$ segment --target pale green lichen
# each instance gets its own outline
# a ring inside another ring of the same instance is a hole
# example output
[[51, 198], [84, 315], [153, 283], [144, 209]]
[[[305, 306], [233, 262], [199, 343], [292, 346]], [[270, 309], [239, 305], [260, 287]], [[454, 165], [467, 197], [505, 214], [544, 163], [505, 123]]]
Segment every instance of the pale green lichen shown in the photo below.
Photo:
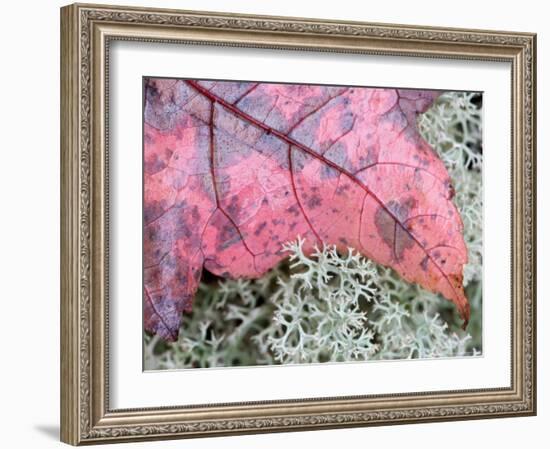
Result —
[[332, 245], [320, 248], [310, 255], [303, 254], [301, 240], [285, 245], [289, 258], [259, 280], [211, 280], [202, 282], [195, 299], [192, 313], [184, 316], [178, 342], [166, 343], [155, 337], [145, 336], [145, 369], [174, 369], [192, 367], [237, 366], [272, 364], [333, 362], [479, 355], [481, 350], [482, 256], [482, 169], [480, 96], [474, 93], [451, 92], [442, 95], [419, 120], [419, 131], [439, 154], [453, 179], [456, 192], [455, 201], [464, 222], [464, 234], [470, 259], [464, 271], [464, 284], [471, 304], [472, 316], [467, 332], [460, 330], [461, 322], [452, 303], [415, 285], [403, 281], [393, 270], [379, 266], [351, 249], [345, 254], [339, 254]]
[[307, 363], [333, 361], [369, 360], [379, 349], [374, 340], [374, 332], [369, 328], [367, 314], [363, 307], [364, 302], [371, 302], [379, 292], [375, 282], [377, 273], [375, 265], [351, 250], [345, 255], [339, 254], [333, 246], [326, 246], [321, 250], [317, 249], [312, 255], [306, 256], [302, 250], [303, 241], [299, 240], [285, 246], [286, 251], [290, 254], [290, 270], [292, 274], [278, 278], [278, 287], [269, 299], [275, 308], [270, 325], [253, 338], [263, 352], [271, 353], [276, 363]]
[[442, 95], [429, 110], [421, 116], [418, 122], [419, 131], [438, 153], [445, 165], [453, 182], [455, 193], [454, 201], [459, 209], [464, 225], [464, 237], [467, 244], [469, 255], [469, 261], [464, 270], [464, 280], [465, 286], [472, 281], [481, 281], [482, 275], [483, 196], [482, 187], [482, 167], [483, 157], [481, 144], [482, 140], [482, 120], [480, 104], [481, 95], [477, 93], [465, 92], [450, 92]]

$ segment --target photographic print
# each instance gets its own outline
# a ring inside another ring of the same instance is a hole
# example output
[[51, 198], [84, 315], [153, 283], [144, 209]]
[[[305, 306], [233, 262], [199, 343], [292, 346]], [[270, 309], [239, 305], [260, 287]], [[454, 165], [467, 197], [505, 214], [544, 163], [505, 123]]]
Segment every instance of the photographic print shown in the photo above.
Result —
[[482, 93], [475, 92], [161, 78], [144, 78], [143, 147], [144, 349], [144, 367], [148, 370], [471, 356], [481, 355], [482, 253]]

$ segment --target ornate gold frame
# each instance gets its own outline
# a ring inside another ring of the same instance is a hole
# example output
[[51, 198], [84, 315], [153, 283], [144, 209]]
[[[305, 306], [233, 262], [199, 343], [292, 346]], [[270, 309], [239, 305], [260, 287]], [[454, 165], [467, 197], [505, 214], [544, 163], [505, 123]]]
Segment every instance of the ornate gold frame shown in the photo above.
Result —
[[[536, 413], [536, 333], [535, 300], [536, 296], [535, 129], [536, 38], [534, 34], [273, 17], [76, 4], [61, 8], [61, 440], [71, 444], [320, 429], [327, 428], [528, 415]], [[136, 410], [111, 410], [108, 403], [107, 276], [108, 245], [106, 236], [107, 210], [106, 83], [109, 42], [115, 39], [166, 42], [198, 42], [210, 44], [426, 57], [508, 61], [512, 67], [512, 242], [512, 376], [510, 388], [340, 398], [244, 403], [198, 407], [160, 408]]]

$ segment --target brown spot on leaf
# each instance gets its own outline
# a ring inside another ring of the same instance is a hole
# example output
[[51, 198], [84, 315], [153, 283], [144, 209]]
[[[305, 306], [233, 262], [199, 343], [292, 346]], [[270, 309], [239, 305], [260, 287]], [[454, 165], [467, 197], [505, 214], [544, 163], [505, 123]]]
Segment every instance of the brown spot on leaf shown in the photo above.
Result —
[[322, 203], [321, 197], [315, 194], [309, 198], [307, 202], [307, 207], [311, 209], [315, 208], [321, 205]]
[[[394, 259], [398, 261], [403, 259], [405, 249], [410, 248], [414, 245], [415, 241], [405, 229], [398, 223], [396, 221], [388, 211], [381, 207], [379, 207], [375, 214], [375, 224], [379, 234], [383, 241], [391, 248]], [[406, 216], [407, 208], [394, 202], [392, 209], [392, 212], [399, 214], [397, 218], [401, 221], [401, 216]]]
[[258, 225], [258, 226], [254, 232], [255, 237], [256, 236], [259, 236], [266, 227], [267, 226], [267, 222], [265, 221]]
[[404, 250], [413, 247], [415, 242], [411, 235], [399, 225], [396, 224], [394, 250], [394, 254], [397, 260], [402, 260], [404, 256]]
[[429, 258], [428, 256], [425, 256], [422, 260], [420, 264], [421, 269], [425, 272], [427, 271]]
[[375, 214], [375, 224], [379, 234], [382, 239], [388, 246], [392, 247], [394, 240], [394, 231], [395, 221], [387, 211], [383, 207], [378, 207]]

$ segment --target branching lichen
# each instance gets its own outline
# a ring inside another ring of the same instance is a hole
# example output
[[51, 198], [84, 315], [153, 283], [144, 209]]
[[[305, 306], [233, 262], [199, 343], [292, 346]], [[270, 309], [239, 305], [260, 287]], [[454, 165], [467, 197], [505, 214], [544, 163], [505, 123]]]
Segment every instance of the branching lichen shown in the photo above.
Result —
[[481, 350], [482, 258], [482, 163], [480, 94], [453, 91], [443, 95], [419, 120], [419, 128], [423, 136], [439, 154], [454, 181], [456, 193], [454, 200], [464, 221], [464, 235], [469, 253], [469, 261], [464, 271], [464, 283], [473, 314], [467, 332], [460, 330], [461, 322], [452, 303], [415, 285], [403, 281], [393, 270], [379, 266], [351, 249], [345, 254], [339, 254], [333, 246], [324, 246], [308, 256], [302, 252], [303, 241], [290, 242], [284, 247], [290, 257], [259, 280], [223, 280], [212, 277], [203, 279], [195, 299], [192, 313], [184, 316], [178, 342], [166, 343], [156, 337], [145, 336], [145, 369], [173, 369], [177, 368], [374, 360], [479, 355]]
[[263, 350], [272, 353], [276, 363], [304, 363], [334, 361], [366, 360], [375, 354], [378, 348], [374, 340], [374, 334], [368, 325], [367, 315], [360, 305], [364, 301], [371, 302], [378, 292], [375, 282], [376, 276], [376, 266], [350, 249], [346, 255], [339, 254], [334, 247], [326, 246], [321, 250], [317, 249], [312, 255], [306, 256], [302, 250], [303, 241], [299, 240], [284, 247], [290, 255], [290, 267], [292, 274], [284, 278], [279, 277], [277, 290], [269, 299], [275, 307], [271, 324], [253, 338]]
[[465, 286], [472, 281], [481, 281], [482, 275], [483, 196], [482, 189], [482, 138], [481, 111], [480, 107], [481, 95], [477, 93], [465, 92], [451, 92], [441, 95], [433, 106], [420, 117], [418, 124], [420, 133], [432, 146], [436, 150], [443, 161], [454, 184], [455, 190], [455, 196], [454, 200], [459, 210], [464, 223], [464, 236], [469, 252], [469, 261], [464, 270], [464, 280]]

